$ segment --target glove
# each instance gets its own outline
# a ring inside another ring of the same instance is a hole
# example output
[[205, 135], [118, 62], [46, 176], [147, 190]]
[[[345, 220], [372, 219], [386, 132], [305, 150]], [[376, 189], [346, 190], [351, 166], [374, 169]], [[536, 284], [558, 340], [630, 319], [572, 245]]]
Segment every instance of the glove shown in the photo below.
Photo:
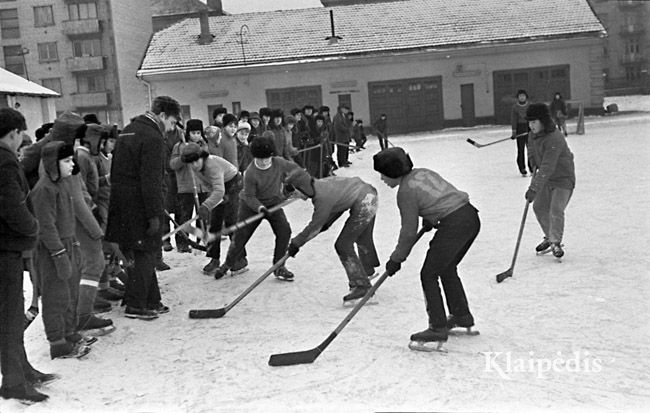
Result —
[[201, 205], [198, 210], [198, 214], [200, 218], [203, 222], [207, 224], [209, 222], [210, 218], [210, 212], [207, 206], [203, 205]]
[[287, 249], [288, 256], [295, 257], [296, 255], [299, 251], [299, 247], [297, 246], [292, 242], [291, 241]]
[[534, 190], [530, 189], [528, 189], [525, 194], [525, 198], [529, 203], [533, 201], [536, 195], [536, 193]]
[[72, 275], [72, 266], [69, 258], [67, 252], [64, 252], [59, 254], [52, 257], [55, 265], [56, 273], [59, 279], [64, 281], [70, 279]]
[[426, 233], [432, 230], [435, 226], [434, 224], [429, 221], [423, 218], [422, 227]]
[[152, 237], [159, 235], [160, 227], [160, 221], [158, 217], [153, 217], [148, 219], [148, 225], [146, 231], [146, 235]]
[[258, 212], [263, 214], [264, 216], [264, 218], [268, 218], [271, 214], [268, 209], [264, 206], [260, 206], [258, 209]]
[[398, 271], [399, 271], [401, 267], [401, 263], [394, 261], [391, 258], [386, 264], [386, 271], [387, 271], [389, 276], [395, 275], [394, 274]]
[[516, 139], [516, 132], [514, 129], [512, 132], [511, 139], [514, 140]]

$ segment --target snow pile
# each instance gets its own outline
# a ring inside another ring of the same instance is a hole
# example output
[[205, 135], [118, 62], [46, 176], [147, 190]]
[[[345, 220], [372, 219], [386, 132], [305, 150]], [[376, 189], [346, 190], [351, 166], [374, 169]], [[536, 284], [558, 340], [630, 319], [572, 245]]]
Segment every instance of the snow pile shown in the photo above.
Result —
[[[414, 352], [407, 349], [409, 335], [426, 327], [427, 322], [418, 274], [430, 235], [417, 244], [403, 268], [377, 291], [379, 304], [363, 309], [313, 364], [274, 368], [267, 365], [270, 354], [311, 349], [322, 342], [351, 310], [341, 307], [348, 282], [332, 246], [344, 220], [306, 245], [286, 266], [297, 274], [294, 284], [268, 279], [220, 320], [189, 320], [189, 309], [221, 307], [234, 299], [270, 266], [273, 238], [268, 224], [263, 223], [249, 243], [250, 272], [216, 281], [199, 272], [208, 259], [190, 254], [166, 253], [165, 259], [174, 269], [159, 274], [164, 301], [173, 311], [152, 322], [126, 319], [118, 306], [110, 313], [118, 330], [102, 338], [84, 360], [50, 360], [40, 316], [26, 332], [26, 347], [31, 362], [42, 371], [59, 373], [64, 377], [43, 390], [52, 397], [47, 403], [26, 408], [15, 401], [0, 400], [1, 412], [238, 412], [503, 411], [643, 411], [650, 403], [650, 336], [648, 326], [650, 223], [648, 218], [650, 145], [648, 138], [650, 115], [639, 114], [586, 120], [586, 134], [567, 138], [576, 160], [577, 188], [567, 210], [564, 261], [558, 264], [551, 256], [536, 256], [533, 251], [542, 236], [531, 210], [513, 277], [498, 285], [494, 276], [509, 267], [525, 201], [523, 196], [530, 179], [520, 177], [515, 161], [517, 147], [512, 140], [478, 150], [464, 141], [469, 137], [483, 143], [510, 135], [506, 127], [492, 127], [392, 138], [411, 153], [415, 165], [434, 169], [460, 189], [468, 192], [482, 219], [482, 230], [459, 269], [480, 334], [476, 337], [449, 337], [448, 354]], [[374, 234], [381, 260], [386, 261], [396, 241], [400, 221], [393, 191], [382, 183], [372, 168], [371, 156], [379, 146], [373, 137], [367, 150], [351, 156], [352, 167], [338, 171], [341, 175], [361, 177], [379, 190], [379, 211]], [[311, 218], [311, 203], [299, 201], [285, 208], [295, 233]]]

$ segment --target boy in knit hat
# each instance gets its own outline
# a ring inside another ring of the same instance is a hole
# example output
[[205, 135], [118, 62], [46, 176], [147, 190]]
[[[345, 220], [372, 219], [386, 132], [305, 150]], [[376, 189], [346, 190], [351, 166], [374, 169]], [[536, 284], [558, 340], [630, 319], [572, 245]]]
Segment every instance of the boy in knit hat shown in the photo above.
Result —
[[556, 258], [561, 258], [564, 254], [561, 243], [564, 231], [564, 212], [572, 195], [576, 181], [573, 155], [569, 148], [565, 138], [555, 125], [548, 108], [543, 102], [529, 105], [526, 117], [531, 130], [528, 140], [528, 162], [532, 170], [536, 172], [525, 195], [528, 202], [533, 202], [533, 209], [539, 224], [544, 233], [544, 239], [536, 248], [537, 253], [545, 253], [551, 251]]
[[[240, 222], [258, 213], [263, 213], [265, 218], [270, 224], [275, 236], [275, 247], [273, 257], [274, 264], [284, 256], [291, 236], [291, 229], [282, 208], [270, 214], [269, 209], [285, 200], [282, 189], [282, 183], [289, 172], [299, 167], [294, 163], [273, 155], [275, 150], [272, 138], [263, 136], [254, 139], [251, 143], [251, 152], [254, 158], [244, 175], [244, 187], [239, 196], [238, 221]], [[224, 264], [218, 270], [215, 274], [216, 279], [221, 278], [236, 265], [245, 252], [245, 246], [259, 225], [260, 221], [256, 221], [242, 228], [235, 232]], [[275, 275], [279, 280], [293, 281], [293, 274], [283, 265], [275, 271]]]
[[[344, 304], [350, 304], [363, 297], [371, 286], [368, 277], [373, 275], [379, 263], [373, 239], [373, 232], [377, 206], [377, 190], [357, 177], [342, 177], [336, 176], [315, 180], [304, 169], [296, 169], [287, 176], [284, 184], [292, 186], [306, 197], [311, 198], [314, 208], [312, 219], [302, 231], [291, 240], [287, 251], [290, 256], [294, 257], [302, 246], [328, 228], [347, 211], [351, 212], [334, 245], [336, 251], [347, 275], [350, 292], [343, 297]], [[355, 243], [359, 253], [355, 251]]]
[[512, 139], [517, 141], [517, 164], [521, 175], [525, 177], [527, 175], [526, 166], [526, 153], [525, 153], [528, 137], [525, 133], [529, 131], [526, 115], [527, 110], [530, 104], [528, 100], [528, 95], [526, 91], [522, 89], [517, 91], [516, 97], [517, 99], [513, 104], [511, 111], [511, 117]]
[[[180, 160], [191, 168], [190, 173], [194, 175], [196, 183], [206, 190], [207, 196], [202, 202], [197, 213], [203, 222], [209, 225], [209, 233], [220, 233], [224, 221], [225, 205], [223, 201], [237, 193], [238, 187], [241, 188], [241, 176], [234, 165], [222, 158], [208, 153], [195, 143], [189, 143], [183, 147]], [[211, 260], [209, 264], [204, 267], [203, 271], [208, 275], [213, 275], [219, 269], [220, 261], [220, 243], [218, 239], [209, 245], [207, 255]], [[245, 271], [245, 266], [238, 268], [239, 272]]]
[[250, 152], [249, 141], [251, 126], [248, 122], [240, 121], [238, 125], [236, 136], [237, 138], [238, 168], [243, 175], [243, 173], [253, 160], [253, 156]]
[[[397, 244], [386, 265], [386, 271], [391, 276], [397, 272], [410, 253], [417, 239], [419, 217], [423, 218], [423, 225], [425, 229], [437, 228], [428, 250], [420, 273], [420, 277], [425, 298], [429, 329], [411, 335], [411, 348], [418, 350], [441, 350], [442, 343], [447, 342], [448, 330], [458, 326], [468, 328], [474, 325], [473, 317], [469, 310], [467, 299], [460, 279], [457, 272], [457, 267], [478, 234], [480, 226], [477, 210], [470, 204], [468, 194], [457, 189], [434, 171], [423, 168], [414, 169], [410, 157], [400, 147], [392, 147], [381, 151], [373, 157], [375, 170], [381, 174], [381, 180], [392, 188], [399, 187], [397, 194], [397, 204], [400, 210], [401, 226]], [[438, 279], [442, 282], [450, 315], [446, 317]], [[426, 342], [437, 342], [436, 347], [432, 348], [426, 346]]]
[[52, 359], [57, 358], [80, 357], [88, 353], [90, 349], [77, 333], [77, 303], [79, 291], [79, 244], [75, 237], [75, 211], [70, 190], [74, 187], [64, 184], [72, 175], [74, 164], [73, 158], [74, 152], [73, 146], [59, 141], [47, 143], [43, 148], [42, 159], [44, 172], [30, 195], [39, 224], [39, 241], [36, 252], [36, 261], [40, 278], [43, 307], [43, 322], [47, 339], [50, 343], [50, 354]]

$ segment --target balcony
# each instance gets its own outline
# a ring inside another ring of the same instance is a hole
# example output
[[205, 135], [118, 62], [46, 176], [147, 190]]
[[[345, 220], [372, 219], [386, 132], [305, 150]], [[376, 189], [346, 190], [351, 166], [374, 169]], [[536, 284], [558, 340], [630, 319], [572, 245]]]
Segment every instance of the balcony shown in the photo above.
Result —
[[645, 32], [645, 28], [643, 25], [637, 24], [631, 24], [629, 25], [625, 25], [621, 26], [620, 33], [621, 36], [634, 36], [643, 34]]
[[101, 92], [95, 92], [81, 93], [71, 94], [73, 106], [80, 108], [100, 107], [104, 107], [108, 105], [108, 92], [105, 91]]
[[621, 65], [633, 65], [645, 63], [647, 59], [644, 55], [640, 54], [626, 54], [621, 57], [620, 61]]
[[95, 34], [101, 32], [101, 27], [99, 19], [84, 19], [82, 20], [68, 20], [62, 22], [62, 31], [64, 35], [71, 36], [75, 36], [89, 34]]
[[71, 72], [79, 72], [88, 71], [101, 70], [105, 69], [105, 60], [103, 56], [86, 56], [82, 57], [72, 57], [66, 59], [66, 63], [67, 69]]

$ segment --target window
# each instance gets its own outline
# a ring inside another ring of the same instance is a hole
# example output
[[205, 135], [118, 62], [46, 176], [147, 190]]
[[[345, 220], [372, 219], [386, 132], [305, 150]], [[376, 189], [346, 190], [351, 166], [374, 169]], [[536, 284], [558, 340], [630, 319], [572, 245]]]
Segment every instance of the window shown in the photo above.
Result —
[[101, 56], [101, 43], [100, 39], [85, 39], [73, 41], [73, 53], [74, 57], [95, 56]]
[[186, 122], [187, 120], [191, 119], [190, 105], [182, 105], [180, 106], [181, 110], [181, 114], [182, 120]]
[[239, 115], [241, 111], [241, 102], [232, 102], [232, 114], [239, 116]]
[[20, 38], [19, 26], [17, 9], [5, 9], [0, 11], [0, 34], [3, 39], [11, 39]]
[[69, 4], [68, 8], [70, 20], [97, 19], [97, 12], [96, 3], [92, 2], [88, 2], [86, 3], [77, 3]]
[[639, 46], [639, 42], [638, 39], [629, 39], [626, 43], [626, 53], [630, 55], [634, 55], [638, 54], [640, 50]]
[[105, 91], [105, 84], [104, 75], [98, 74], [99, 75], [79, 76], [77, 79], [77, 85], [78, 93], [92, 93], [96, 92]]
[[7, 46], [3, 47], [5, 66], [5, 68], [9, 71], [19, 75], [24, 75], [26, 71], [25, 70], [25, 63], [23, 50], [22, 46]]
[[39, 62], [47, 62], [58, 61], [58, 55], [57, 46], [56, 42], [49, 42], [47, 43], [40, 43], [36, 46], [38, 46], [38, 50]]
[[351, 109], [352, 109], [351, 100], [351, 94], [341, 94], [339, 95], [338, 96], [338, 105], [339, 107], [345, 105]]
[[43, 86], [54, 91], [60, 93], [58, 94], [62, 94], [62, 85], [61, 78], [49, 78], [45, 79], [42, 79], [41, 82]]
[[626, 80], [631, 81], [637, 80], [641, 79], [641, 68], [637, 66], [632, 66], [634, 67], [626, 67], [625, 72], [626, 70]]
[[37, 7], [34, 7], [34, 15], [35, 27], [41, 27], [50, 26], [54, 25], [54, 18], [53, 13], [52, 6], [41, 6]]

